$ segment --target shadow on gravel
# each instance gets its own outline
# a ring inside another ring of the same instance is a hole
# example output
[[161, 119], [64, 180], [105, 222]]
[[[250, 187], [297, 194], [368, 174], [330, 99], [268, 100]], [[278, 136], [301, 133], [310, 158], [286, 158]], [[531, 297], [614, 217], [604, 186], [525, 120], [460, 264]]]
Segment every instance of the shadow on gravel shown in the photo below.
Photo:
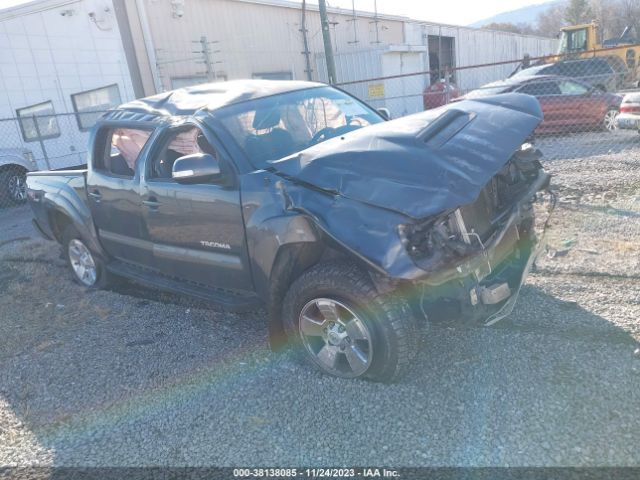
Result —
[[[633, 371], [633, 338], [613, 324], [576, 304], [553, 298], [537, 287], [527, 286], [513, 315], [501, 327], [482, 329], [434, 328], [409, 377], [400, 384], [390, 386], [328, 378], [286, 356], [271, 354], [266, 347], [266, 320], [263, 312], [239, 316], [221, 313], [189, 300], [123, 284], [117, 292], [88, 292], [72, 284], [63, 266], [54, 261], [53, 267], [31, 262], [19, 275], [0, 277], [2, 301], [0, 308], [0, 408], [4, 402], [19, 422], [0, 430], [0, 440], [16, 451], [32, 448], [20, 438], [33, 438], [40, 448], [52, 453], [56, 465], [297, 465], [380, 464], [393, 465], [617, 465], [633, 457], [640, 424], [637, 372]], [[338, 422], [327, 421], [322, 406], [328, 403], [335, 412], [351, 412]], [[15, 264], [3, 261], [2, 270], [15, 270]]]

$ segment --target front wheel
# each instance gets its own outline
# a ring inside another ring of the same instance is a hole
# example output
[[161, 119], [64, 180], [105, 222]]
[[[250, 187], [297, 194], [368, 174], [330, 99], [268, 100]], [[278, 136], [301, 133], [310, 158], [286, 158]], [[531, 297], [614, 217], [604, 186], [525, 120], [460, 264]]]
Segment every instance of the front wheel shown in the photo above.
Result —
[[368, 378], [375, 381], [390, 382], [400, 379], [407, 371], [417, 351], [418, 334], [415, 320], [409, 305], [402, 299], [379, 294], [368, 274], [356, 265], [347, 263], [327, 263], [318, 265], [305, 273], [293, 283], [284, 300], [283, 317], [286, 329], [294, 348], [313, 365], [329, 375], [345, 378]]
[[101, 258], [91, 251], [84, 240], [73, 226], [69, 225], [65, 230], [63, 234], [63, 247], [66, 260], [73, 274], [74, 280], [81, 285], [88, 288], [103, 288], [107, 286], [108, 280], [108, 274]]

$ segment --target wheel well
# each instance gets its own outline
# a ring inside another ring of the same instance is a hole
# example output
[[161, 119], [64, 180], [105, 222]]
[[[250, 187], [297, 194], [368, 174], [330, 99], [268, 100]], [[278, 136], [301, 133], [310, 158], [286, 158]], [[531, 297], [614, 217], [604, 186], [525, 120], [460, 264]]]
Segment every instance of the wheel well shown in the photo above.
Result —
[[54, 211], [49, 214], [50, 216], [50, 223], [52, 231], [56, 240], [60, 243], [62, 243], [62, 237], [67, 226], [72, 224], [72, 220], [66, 215], [58, 211]]
[[319, 263], [337, 258], [347, 258], [346, 254], [322, 242], [315, 243], [304, 243], [285, 245], [279, 250], [271, 270], [269, 285], [269, 296], [268, 301], [270, 341], [271, 346], [275, 351], [283, 348], [286, 343], [286, 337], [282, 323], [282, 303], [286, 294], [293, 282], [305, 272]]
[[11, 163], [9, 164], [5, 164], [0, 166], [0, 173], [7, 171], [17, 170], [18, 171], [23, 171], [25, 174], [28, 170], [26, 168], [21, 165], [17, 164], [13, 164]]

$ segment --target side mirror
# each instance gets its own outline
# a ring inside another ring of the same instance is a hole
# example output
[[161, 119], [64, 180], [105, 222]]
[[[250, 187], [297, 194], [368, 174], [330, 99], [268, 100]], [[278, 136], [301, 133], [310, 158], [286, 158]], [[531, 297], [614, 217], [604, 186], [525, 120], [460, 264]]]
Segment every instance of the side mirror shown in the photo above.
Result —
[[393, 117], [391, 117], [391, 113], [389, 109], [385, 107], [381, 107], [383, 108], [378, 108], [377, 111], [385, 120], [389, 120]]
[[199, 153], [184, 156], [179, 158], [174, 162], [172, 170], [172, 178], [179, 183], [184, 184], [203, 183], [215, 179], [221, 175], [220, 165], [217, 159], [209, 154]]

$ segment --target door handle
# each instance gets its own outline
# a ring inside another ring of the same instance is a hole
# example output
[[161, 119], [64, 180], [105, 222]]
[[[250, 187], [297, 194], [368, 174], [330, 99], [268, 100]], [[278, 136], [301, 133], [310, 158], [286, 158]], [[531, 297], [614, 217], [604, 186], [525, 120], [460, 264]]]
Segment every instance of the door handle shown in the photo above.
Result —
[[89, 192], [89, 196], [97, 203], [99, 203], [102, 198], [102, 197], [101, 193], [97, 190], [92, 190], [94, 191]]
[[161, 203], [157, 201], [158, 200], [153, 197], [151, 197], [147, 200], [145, 200], [141, 203], [146, 206], [150, 208], [152, 210], [156, 210], [160, 207]]

